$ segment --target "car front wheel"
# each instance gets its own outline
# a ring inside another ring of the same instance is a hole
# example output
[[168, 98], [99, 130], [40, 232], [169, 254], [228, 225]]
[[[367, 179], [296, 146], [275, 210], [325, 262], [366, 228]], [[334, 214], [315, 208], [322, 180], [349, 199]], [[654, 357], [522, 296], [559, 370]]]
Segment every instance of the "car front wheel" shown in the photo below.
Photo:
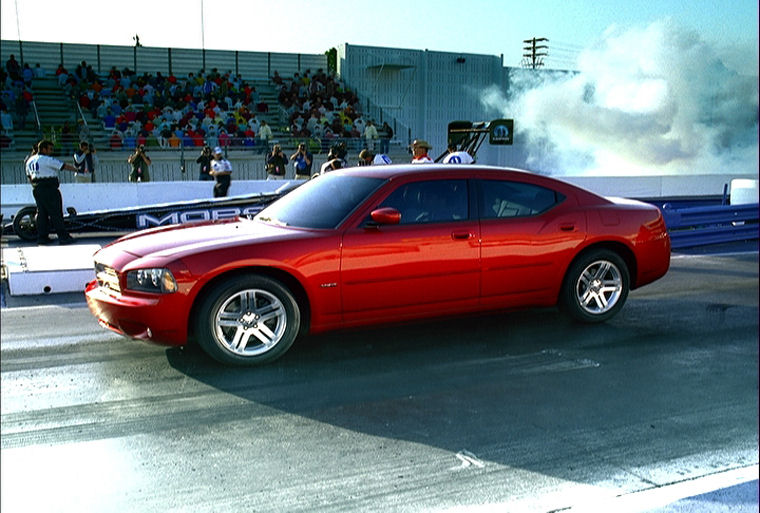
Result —
[[629, 272], [627, 266], [621, 257], [612, 251], [599, 249], [592, 251], [576, 259], [570, 267], [566, 276], [562, 289], [561, 304], [570, 315], [577, 320], [588, 323], [603, 322], [617, 314], [626, 301], [630, 285]]
[[20, 209], [15, 216], [13, 220], [13, 228], [16, 235], [21, 239], [28, 242], [35, 241], [37, 238], [37, 226], [36, 222], [37, 214], [37, 210], [36, 206], [27, 206]]
[[237, 365], [257, 365], [271, 362], [283, 355], [293, 343], [299, 332], [301, 316], [297, 302], [288, 289], [278, 281], [264, 276], [248, 275], [231, 277], [215, 286], [204, 298], [197, 309], [196, 334], [198, 343], [211, 357], [222, 363]]

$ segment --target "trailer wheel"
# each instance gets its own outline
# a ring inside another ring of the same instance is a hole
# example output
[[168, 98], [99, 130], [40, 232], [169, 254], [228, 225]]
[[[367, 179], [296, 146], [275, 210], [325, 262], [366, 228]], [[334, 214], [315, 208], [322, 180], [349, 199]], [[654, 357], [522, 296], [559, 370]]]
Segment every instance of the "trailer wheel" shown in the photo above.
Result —
[[37, 210], [36, 206], [27, 206], [20, 209], [15, 216], [13, 220], [13, 228], [16, 235], [24, 241], [32, 242], [37, 240]]

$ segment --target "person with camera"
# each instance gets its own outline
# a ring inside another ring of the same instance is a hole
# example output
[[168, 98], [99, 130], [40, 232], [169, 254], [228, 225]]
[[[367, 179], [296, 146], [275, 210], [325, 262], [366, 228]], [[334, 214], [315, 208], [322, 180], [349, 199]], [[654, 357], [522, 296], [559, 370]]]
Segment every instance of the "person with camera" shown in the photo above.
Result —
[[79, 148], [73, 155], [76, 169], [75, 180], [79, 183], [88, 183], [95, 182], [95, 165], [97, 161], [96, 151], [94, 146], [85, 141], [80, 141]]
[[132, 168], [128, 178], [129, 182], [150, 182], [150, 177], [148, 168], [151, 164], [151, 160], [146, 154], [144, 145], [140, 144], [133, 154], [127, 160], [131, 167]]
[[213, 159], [211, 162], [211, 168], [209, 175], [215, 179], [216, 183], [213, 189], [214, 197], [224, 197], [226, 196], [231, 183], [231, 178], [232, 168], [231, 164], [223, 155], [223, 151], [221, 147], [216, 147], [213, 152]]
[[310, 180], [313, 160], [313, 156], [307, 149], [305, 143], [299, 143], [297, 150], [289, 159], [294, 162], [295, 178], [297, 180]]
[[213, 156], [212, 151], [209, 145], [204, 146], [200, 155], [196, 160], [199, 165], [199, 180], [204, 181], [210, 181], [214, 179], [210, 174], [211, 164], [213, 160]]
[[267, 180], [283, 180], [286, 173], [286, 167], [289, 161], [283, 152], [279, 144], [275, 144], [271, 153], [267, 155], [266, 162]]

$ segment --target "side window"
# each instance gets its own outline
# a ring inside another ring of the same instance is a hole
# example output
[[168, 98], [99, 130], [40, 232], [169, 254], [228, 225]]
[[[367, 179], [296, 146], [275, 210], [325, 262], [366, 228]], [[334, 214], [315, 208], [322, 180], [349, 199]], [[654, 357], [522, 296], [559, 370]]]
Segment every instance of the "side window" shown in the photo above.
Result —
[[480, 218], [485, 219], [520, 217], [537, 215], [542, 213], [564, 200], [564, 196], [550, 189], [530, 184], [498, 180], [482, 180], [480, 184]]
[[468, 196], [466, 180], [429, 180], [431, 181], [416, 182], [403, 185], [390, 194], [380, 206], [396, 208], [401, 214], [400, 224], [414, 224], [466, 220], [468, 216]]

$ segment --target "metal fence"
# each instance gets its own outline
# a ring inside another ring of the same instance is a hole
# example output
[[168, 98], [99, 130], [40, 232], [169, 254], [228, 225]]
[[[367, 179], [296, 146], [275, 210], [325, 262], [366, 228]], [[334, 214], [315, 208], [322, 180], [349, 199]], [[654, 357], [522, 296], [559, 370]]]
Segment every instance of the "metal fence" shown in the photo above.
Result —
[[19, 58], [21, 64], [28, 63], [33, 67], [38, 63], [51, 74], [60, 63], [71, 71], [83, 60], [92, 65], [95, 72], [100, 74], [107, 73], [113, 65], [121, 70], [127, 66], [140, 75], [144, 72], [184, 75], [190, 72], [196, 73], [201, 69], [217, 68], [222, 72], [230, 71], [247, 79], [268, 79], [276, 69], [283, 77], [309, 69], [313, 72], [320, 68], [327, 69], [327, 57], [323, 54], [299, 54], [226, 50], [218, 50], [78, 44], [28, 41], [13, 41], [3, 39], [0, 45], [0, 59], [4, 63], [12, 53]]
[[[225, 157], [232, 163], [235, 179], [243, 180], [266, 179], [265, 164], [266, 153], [276, 144], [280, 144], [288, 157], [293, 153], [300, 142], [306, 142], [314, 158], [312, 165], [312, 172], [318, 172], [321, 166], [326, 160], [330, 146], [338, 142], [345, 142], [347, 151], [346, 160], [349, 165], [355, 165], [358, 159], [358, 153], [367, 146], [364, 138], [343, 138], [331, 140], [312, 140], [288, 137], [280, 137], [269, 141], [268, 145], [259, 141], [253, 146], [245, 145], [242, 140], [232, 139], [229, 145], [224, 146]], [[149, 169], [151, 181], [193, 181], [199, 178], [197, 159], [203, 147], [191, 146], [181, 146], [177, 148], [149, 147], [147, 153], [153, 162]], [[126, 182], [130, 169], [127, 159], [133, 150], [118, 151], [102, 150], [97, 152], [96, 178], [97, 182], [112, 183]], [[18, 151], [14, 152], [3, 150], [0, 162], [0, 175], [2, 184], [23, 184], [27, 182], [23, 165], [25, 154]], [[397, 140], [388, 142], [388, 151], [384, 151], [396, 163], [409, 162], [410, 158], [406, 145]], [[62, 161], [72, 164], [74, 147], [57, 147], [55, 157]], [[61, 183], [75, 183], [73, 172], [61, 171], [59, 175]], [[382, 149], [378, 140], [374, 148], [377, 153]]]

